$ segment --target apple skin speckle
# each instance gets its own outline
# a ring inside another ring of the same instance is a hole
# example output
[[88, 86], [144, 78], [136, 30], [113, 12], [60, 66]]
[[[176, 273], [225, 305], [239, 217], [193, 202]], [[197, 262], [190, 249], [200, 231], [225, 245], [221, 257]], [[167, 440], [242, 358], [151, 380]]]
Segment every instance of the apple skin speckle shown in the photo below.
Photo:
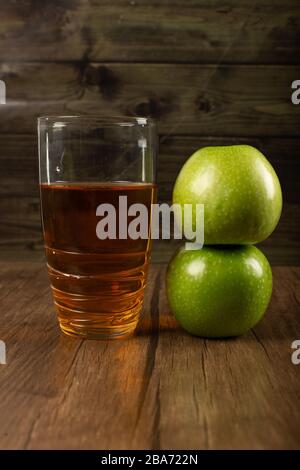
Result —
[[231, 337], [243, 334], [257, 324], [266, 311], [272, 292], [272, 272], [268, 261], [261, 251], [253, 246], [206, 246], [199, 250], [186, 250], [182, 248], [175, 254], [169, 264], [166, 277], [167, 294], [171, 310], [176, 318], [185, 330], [194, 335], [209, 338]]
[[204, 232], [204, 243], [208, 245], [215, 244], [252, 244], [260, 242], [267, 238], [274, 230], [279, 220], [282, 209], [282, 194], [279, 180], [272, 166], [260, 151], [248, 145], [237, 145], [233, 146], [206, 147], [196, 151], [183, 166], [176, 180], [173, 192], [173, 203], [179, 203], [184, 210], [184, 204], [193, 204], [193, 230], [195, 230], [196, 204], [204, 204], [204, 215], [205, 219]]

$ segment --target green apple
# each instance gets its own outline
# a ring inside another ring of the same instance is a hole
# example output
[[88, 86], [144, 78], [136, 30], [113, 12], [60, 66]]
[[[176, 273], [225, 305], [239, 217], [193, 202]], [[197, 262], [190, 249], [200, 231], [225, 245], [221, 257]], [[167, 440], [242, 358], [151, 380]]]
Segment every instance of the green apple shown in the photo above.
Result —
[[204, 244], [250, 244], [259, 242], [267, 238], [275, 228], [279, 220], [282, 208], [282, 195], [279, 180], [272, 166], [260, 151], [248, 145], [237, 145], [234, 146], [207, 147], [197, 151], [189, 158], [182, 168], [177, 178], [173, 193], [173, 203], [179, 203], [183, 209], [184, 204], [193, 204], [193, 230], [195, 230], [195, 204], [204, 204]]
[[255, 247], [242, 245], [244, 246], [207, 246], [199, 250], [180, 249], [171, 260], [168, 267], [166, 279], [167, 294], [171, 310], [183, 328], [192, 334], [204, 337], [228, 337], [243, 334], [255, 325], [262, 317], [268, 305], [272, 291], [272, 272], [269, 264], [262, 252]]

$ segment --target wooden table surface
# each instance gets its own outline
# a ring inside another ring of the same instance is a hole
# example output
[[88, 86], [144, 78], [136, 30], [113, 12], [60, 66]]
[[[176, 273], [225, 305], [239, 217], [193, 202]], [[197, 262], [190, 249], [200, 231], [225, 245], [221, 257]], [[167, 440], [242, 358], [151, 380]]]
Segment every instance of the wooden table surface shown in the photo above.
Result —
[[300, 321], [299, 300], [300, 268], [284, 267], [274, 268], [274, 290], [272, 300], [265, 319], [252, 331], [240, 338], [228, 340], [204, 340], [186, 334], [178, 325], [169, 311], [164, 288], [164, 266], [153, 266], [151, 270], [143, 317], [135, 337], [125, 341], [110, 342], [82, 341], [60, 335], [56, 321], [46, 271], [44, 264], [29, 262], [2, 262], [1, 267], [0, 289], [1, 312], [0, 339], [5, 340], [7, 351], [7, 365], [0, 365], [0, 448], [29, 449], [179, 449], [300, 448], [300, 367], [291, 363], [291, 341], [300, 338]]

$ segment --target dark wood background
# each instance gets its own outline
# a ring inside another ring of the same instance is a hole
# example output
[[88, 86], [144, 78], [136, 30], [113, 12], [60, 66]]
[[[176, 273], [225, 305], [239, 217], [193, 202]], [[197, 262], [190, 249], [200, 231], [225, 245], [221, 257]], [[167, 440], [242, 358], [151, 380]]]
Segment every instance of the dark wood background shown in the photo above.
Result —
[[[151, 116], [159, 120], [160, 146], [158, 172], [159, 200], [170, 200], [172, 186], [181, 166], [189, 155], [198, 148], [205, 145], [248, 143], [258, 147], [271, 161], [280, 177], [284, 195], [284, 211], [276, 232], [263, 244], [263, 248], [274, 264], [300, 264], [300, 193], [299, 189], [300, 107], [291, 104], [291, 82], [300, 78], [300, 0], [196, 0], [0, 0], [0, 78], [7, 83], [7, 104], [0, 106], [0, 242], [2, 258], [31, 258], [42, 256], [42, 239], [39, 215], [36, 116], [43, 114], [94, 113], [140, 115]], [[155, 245], [154, 260], [163, 261], [169, 258], [173, 245], [161, 241]]]

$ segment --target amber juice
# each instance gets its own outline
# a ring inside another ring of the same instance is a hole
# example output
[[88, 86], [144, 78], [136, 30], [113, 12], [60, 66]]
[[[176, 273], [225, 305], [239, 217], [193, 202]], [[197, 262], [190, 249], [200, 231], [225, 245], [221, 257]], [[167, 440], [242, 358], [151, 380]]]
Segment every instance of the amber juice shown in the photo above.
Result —
[[[88, 338], [111, 337], [117, 338], [127, 336], [133, 332], [139, 319], [146, 281], [146, 277], [150, 254], [151, 238], [133, 240], [128, 237], [124, 239], [118, 239], [119, 196], [127, 196], [128, 207], [135, 203], [144, 204], [148, 210], [148, 226], [150, 232], [151, 204], [155, 202], [156, 194], [155, 185], [144, 183], [117, 183], [61, 183], [40, 185], [42, 217], [48, 271], [60, 325], [65, 333]], [[97, 207], [104, 203], [112, 204], [116, 208], [117, 238], [101, 240], [97, 237], [96, 227], [100, 219], [96, 214]]]

